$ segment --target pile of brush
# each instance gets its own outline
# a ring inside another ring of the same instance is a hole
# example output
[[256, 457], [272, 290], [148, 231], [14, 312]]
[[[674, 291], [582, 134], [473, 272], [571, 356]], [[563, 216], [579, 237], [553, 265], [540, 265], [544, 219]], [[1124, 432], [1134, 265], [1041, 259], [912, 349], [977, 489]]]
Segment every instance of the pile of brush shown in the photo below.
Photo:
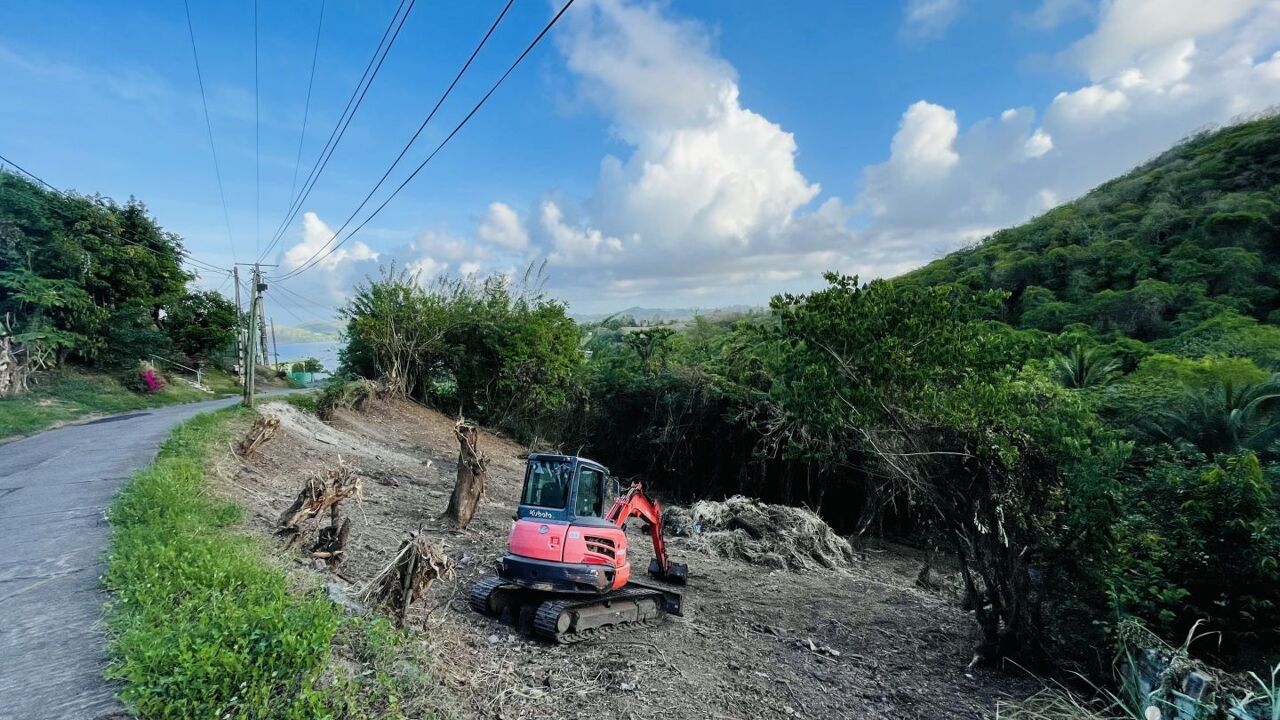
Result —
[[744, 561], [777, 569], [798, 571], [843, 568], [853, 564], [856, 555], [848, 541], [834, 532], [819, 516], [805, 508], [768, 504], [741, 496], [733, 496], [724, 501], [698, 501], [689, 508], [673, 507], [665, 508], [666, 524], [672, 533], [689, 538], [691, 543], [719, 556]]
[[428, 542], [421, 532], [410, 532], [388, 565], [373, 578], [360, 595], [361, 601], [370, 607], [383, 608], [402, 626], [405, 622], [410, 606], [423, 597], [436, 579], [453, 576], [453, 564], [440, 549]]
[[330, 515], [329, 525], [319, 529], [316, 540], [306, 547], [312, 557], [323, 559], [333, 567], [341, 562], [350, 530], [350, 518], [341, 519], [340, 505], [344, 500], [360, 497], [362, 481], [355, 468], [339, 460], [338, 465], [318, 475], [313, 475], [305, 481], [294, 502], [280, 516], [276, 534], [287, 538], [286, 549], [308, 534], [317, 523], [312, 522], [327, 509]]

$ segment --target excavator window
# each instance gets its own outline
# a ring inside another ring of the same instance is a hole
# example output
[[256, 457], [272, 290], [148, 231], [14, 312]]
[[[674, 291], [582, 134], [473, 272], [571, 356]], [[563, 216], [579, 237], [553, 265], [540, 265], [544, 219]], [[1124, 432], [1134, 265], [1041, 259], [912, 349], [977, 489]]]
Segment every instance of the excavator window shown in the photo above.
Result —
[[576, 500], [575, 515], [580, 516], [603, 517], [603, 474], [597, 470], [584, 467], [579, 470]]
[[564, 509], [567, 505], [571, 479], [572, 465], [565, 462], [539, 459], [530, 460], [523, 493], [522, 504], [547, 508]]

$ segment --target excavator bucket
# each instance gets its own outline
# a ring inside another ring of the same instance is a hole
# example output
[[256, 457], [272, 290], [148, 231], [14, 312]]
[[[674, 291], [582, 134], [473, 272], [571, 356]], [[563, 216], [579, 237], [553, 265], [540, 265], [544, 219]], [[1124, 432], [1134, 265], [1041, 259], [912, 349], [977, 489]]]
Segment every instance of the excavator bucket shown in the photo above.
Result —
[[667, 582], [672, 584], [683, 585], [687, 584], [687, 577], [688, 571], [687, 564], [674, 562], [669, 562], [667, 572], [663, 572], [660, 564], [657, 558], [651, 560], [648, 571], [653, 578]]

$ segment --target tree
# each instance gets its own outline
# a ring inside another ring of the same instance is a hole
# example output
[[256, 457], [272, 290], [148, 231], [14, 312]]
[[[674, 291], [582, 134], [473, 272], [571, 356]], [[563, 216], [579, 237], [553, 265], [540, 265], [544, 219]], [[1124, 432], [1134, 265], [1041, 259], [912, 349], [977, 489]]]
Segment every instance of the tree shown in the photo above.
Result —
[[234, 304], [218, 293], [207, 291], [183, 294], [167, 305], [163, 325], [176, 350], [194, 361], [208, 361], [214, 353], [225, 348], [235, 341], [237, 314]]
[[309, 357], [302, 362], [302, 371], [308, 373], [320, 373], [324, 372], [324, 368], [322, 364], [317, 358]]

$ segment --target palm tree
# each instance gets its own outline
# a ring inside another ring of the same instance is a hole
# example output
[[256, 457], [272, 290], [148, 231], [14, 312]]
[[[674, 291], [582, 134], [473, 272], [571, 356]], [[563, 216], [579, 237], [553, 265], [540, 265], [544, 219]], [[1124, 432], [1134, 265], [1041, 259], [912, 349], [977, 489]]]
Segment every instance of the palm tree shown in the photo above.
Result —
[[1121, 365], [1117, 360], [1106, 355], [1096, 348], [1085, 348], [1078, 343], [1068, 354], [1061, 354], [1053, 360], [1059, 381], [1067, 388], [1082, 389], [1104, 385], [1110, 382]]
[[1249, 450], [1262, 454], [1272, 451], [1280, 438], [1280, 383], [1280, 373], [1263, 383], [1237, 383], [1226, 381], [1187, 395], [1185, 399], [1171, 410], [1157, 411], [1152, 419], [1139, 428], [1139, 432], [1154, 440], [1166, 442], [1181, 448], [1211, 455]]

